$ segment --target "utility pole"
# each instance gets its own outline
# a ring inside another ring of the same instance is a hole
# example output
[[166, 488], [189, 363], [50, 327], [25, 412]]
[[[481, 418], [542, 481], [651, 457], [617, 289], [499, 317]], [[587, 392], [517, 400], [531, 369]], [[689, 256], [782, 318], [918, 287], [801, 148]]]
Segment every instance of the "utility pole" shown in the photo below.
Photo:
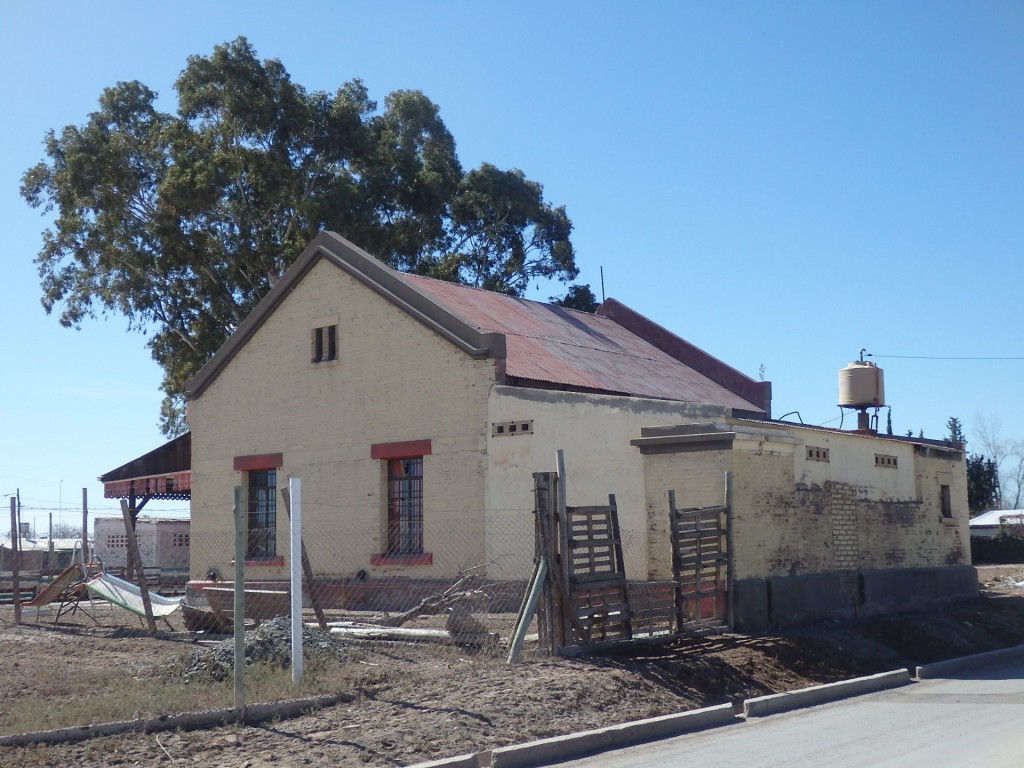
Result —
[[[15, 623], [20, 625], [21, 621], [20, 567], [20, 551], [21, 547], [20, 534], [20, 529], [16, 539], [12, 531], [11, 542], [12, 566], [12, 587]], [[16, 525], [17, 521], [16, 500], [11, 498], [10, 508], [12, 528], [21, 527]]]

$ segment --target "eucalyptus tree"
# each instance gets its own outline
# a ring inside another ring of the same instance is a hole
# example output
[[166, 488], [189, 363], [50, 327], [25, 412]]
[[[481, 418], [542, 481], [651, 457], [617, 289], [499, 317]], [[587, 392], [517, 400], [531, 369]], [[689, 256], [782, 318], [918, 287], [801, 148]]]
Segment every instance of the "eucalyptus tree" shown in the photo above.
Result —
[[563, 208], [544, 201], [542, 187], [517, 170], [503, 171], [487, 163], [465, 173], [438, 107], [419, 91], [401, 90], [389, 94], [380, 109], [357, 78], [331, 92], [309, 91], [293, 81], [279, 60], [260, 60], [245, 37], [216, 47], [210, 56], [191, 56], [175, 84], [177, 103], [174, 114], [157, 109], [157, 93], [138, 81], [121, 82], [105, 90], [84, 123], [46, 133], [44, 159], [24, 173], [21, 191], [27, 203], [54, 217], [36, 259], [46, 312], [56, 312], [62, 325], [79, 329], [84, 319], [108, 313], [125, 315], [131, 328], [147, 335], [149, 351], [164, 371], [161, 427], [168, 436], [183, 431], [183, 388], [309, 242], [322, 228], [337, 231], [395, 268], [520, 295], [538, 275], [567, 283], [579, 275], [570, 236], [572, 225]]

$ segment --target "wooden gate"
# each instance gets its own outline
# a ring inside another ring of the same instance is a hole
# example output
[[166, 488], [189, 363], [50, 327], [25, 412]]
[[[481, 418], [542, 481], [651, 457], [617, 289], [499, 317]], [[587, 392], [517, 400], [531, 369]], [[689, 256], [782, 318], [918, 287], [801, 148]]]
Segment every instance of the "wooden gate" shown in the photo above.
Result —
[[668, 492], [675, 587], [676, 631], [681, 634], [699, 634], [724, 631], [731, 627], [732, 578], [729, 545], [731, 538], [731, 518], [729, 480], [727, 472], [726, 483], [726, 504], [719, 506], [677, 509], [674, 490]]
[[568, 607], [573, 630], [580, 635], [578, 641], [586, 644], [609, 640], [629, 640], [632, 636], [632, 630], [628, 591], [615, 496], [609, 495], [609, 506], [593, 506], [565, 507], [565, 516], [560, 526], [561, 536], [560, 558], [564, 583], [569, 594]]

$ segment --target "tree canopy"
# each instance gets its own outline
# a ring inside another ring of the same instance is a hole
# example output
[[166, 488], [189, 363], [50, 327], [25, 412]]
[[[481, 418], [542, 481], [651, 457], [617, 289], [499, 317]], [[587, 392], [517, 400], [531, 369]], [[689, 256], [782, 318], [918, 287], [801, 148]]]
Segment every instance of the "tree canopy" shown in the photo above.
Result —
[[[972, 452], [966, 459], [967, 490], [969, 511], [973, 515], [995, 508], [1000, 504], [1001, 496], [999, 469], [996, 462], [982, 454]], [[947, 439], [966, 448], [967, 441], [962, 423], [957, 417], [950, 417], [947, 422], [948, 434]]]
[[[567, 211], [544, 200], [542, 186], [517, 170], [502, 170], [488, 163], [464, 172], [438, 107], [420, 91], [402, 90], [389, 94], [380, 109], [357, 78], [330, 93], [307, 90], [294, 82], [278, 59], [260, 60], [245, 37], [216, 47], [210, 56], [191, 56], [176, 83], [177, 113], [158, 111], [156, 93], [140, 82], [121, 82], [103, 92], [97, 109], [82, 123], [45, 135], [45, 159], [25, 172], [20, 193], [29, 204], [55, 216], [36, 259], [46, 312], [58, 311], [60, 324], [78, 329], [84, 319], [108, 313], [124, 314], [131, 328], [147, 334], [150, 352], [164, 371], [161, 427], [168, 436], [183, 432], [183, 388], [321, 229], [335, 230], [395, 268], [521, 296], [533, 278], [552, 278], [567, 284], [578, 276]], [[587, 286], [571, 286], [562, 300], [572, 305], [591, 294]]]

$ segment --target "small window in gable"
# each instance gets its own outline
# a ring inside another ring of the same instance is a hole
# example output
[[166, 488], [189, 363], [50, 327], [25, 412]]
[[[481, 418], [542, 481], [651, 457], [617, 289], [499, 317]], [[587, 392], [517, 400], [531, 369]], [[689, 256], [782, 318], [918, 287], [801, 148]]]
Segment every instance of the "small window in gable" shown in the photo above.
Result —
[[318, 363], [332, 361], [337, 359], [337, 324], [317, 327], [312, 330], [311, 349], [311, 363]]

